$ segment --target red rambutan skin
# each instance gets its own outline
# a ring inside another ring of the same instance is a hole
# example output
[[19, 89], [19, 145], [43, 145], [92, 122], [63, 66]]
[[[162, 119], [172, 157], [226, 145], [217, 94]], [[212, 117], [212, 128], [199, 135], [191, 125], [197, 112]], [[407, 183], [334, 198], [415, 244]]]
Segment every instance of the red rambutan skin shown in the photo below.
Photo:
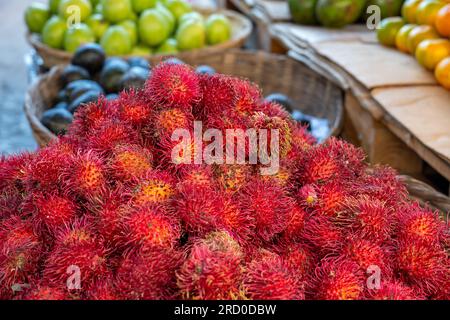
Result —
[[343, 213], [339, 218], [339, 223], [355, 233], [360, 237], [380, 243], [388, 239], [391, 235], [394, 229], [393, 212], [384, 202], [377, 199], [364, 196], [357, 198], [349, 198], [346, 203], [346, 208]]
[[275, 102], [263, 100], [264, 101], [260, 101], [260, 102], [255, 110], [256, 111], [262, 112], [268, 116], [271, 117], [278, 117], [285, 120], [292, 120], [291, 116], [287, 110], [279, 104]]
[[338, 140], [332, 137], [323, 144], [316, 145], [311, 148], [307, 149], [302, 162], [299, 167], [297, 173], [297, 177], [302, 184], [310, 184], [327, 182], [332, 179], [337, 179], [340, 181], [346, 181], [353, 182], [353, 178], [360, 176], [365, 166], [363, 162], [365, 156], [363, 152], [359, 149], [346, 142]]
[[153, 300], [172, 299], [176, 297], [177, 293], [175, 272], [181, 265], [183, 258], [181, 253], [175, 250], [170, 250], [157, 248], [147, 249], [134, 251], [127, 254], [120, 265], [116, 273], [115, 286], [121, 299], [132, 300]]
[[194, 122], [194, 118], [191, 113], [192, 112], [177, 108], [168, 108], [157, 111], [154, 116], [154, 122], [152, 125], [152, 131], [156, 141], [170, 141], [171, 137], [175, 130], [180, 129], [191, 130]]
[[302, 300], [305, 298], [304, 293], [304, 288], [299, 280], [285, 262], [278, 254], [264, 250], [258, 253], [256, 257], [246, 266], [246, 271], [243, 282], [246, 294], [250, 299], [259, 300]]
[[40, 233], [47, 232], [52, 236], [58, 229], [71, 222], [76, 215], [78, 210], [78, 206], [76, 202], [67, 195], [61, 195], [57, 193], [45, 193], [36, 191], [30, 195], [30, 197], [26, 202], [23, 210], [27, 212], [32, 212], [32, 218], [34, 226]]
[[332, 217], [338, 217], [341, 215], [348, 196], [348, 192], [344, 186], [338, 182], [332, 181], [321, 185], [317, 187], [317, 202], [315, 208], [316, 212], [320, 214], [325, 215]]
[[133, 89], [121, 92], [119, 98], [117, 102], [117, 108], [118, 118], [122, 121], [127, 122], [131, 124], [136, 127], [141, 128], [147, 126], [151, 120], [154, 111], [151, 104], [145, 98], [143, 90], [138, 90]]
[[314, 299], [325, 300], [356, 300], [362, 298], [364, 287], [364, 275], [360, 272], [359, 267], [355, 262], [348, 260], [324, 259], [319, 266], [317, 266], [310, 284], [312, 289], [310, 293]]
[[242, 262], [243, 254], [240, 246], [236, 240], [228, 233], [223, 231], [218, 231], [206, 235], [205, 239], [197, 240], [192, 246], [189, 255], [177, 273], [177, 283], [180, 290], [181, 297], [184, 299], [221, 300], [239, 299], [243, 298], [243, 292], [241, 287], [243, 267]]
[[210, 76], [201, 76], [200, 81], [203, 95], [198, 107], [194, 107], [194, 116], [198, 119], [204, 120], [209, 119], [208, 124], [214, 127], [214, 123], [216, 119], [225, 112], [233, 110], [237, 97], [237, 93], [233, 85], [230, 77], [225, 76], [218, 74]]
[[285, 194], [285, 190], [279, 186], [266, 181], [254, 179], [240, 192], [239, 199], [243, 213], [253, 218], [255, 222], [255, 230], [257, 235], [264, 241], [270, 241], [276, 235], [282, 232], [286, 229], [290, 215], [294, 206], [294, 201]]
[[287, 226], [283, 234], [284, 238], [285, 238], [291, 241], [297, 241], [303, 238], [302, 237], [305, 224], [305, 219], [306, 213], [303, 208], [297, 205], [294, 205], [289, 213], [288, 221]]
[[115, 147], [109, 161], [109, 166], [113, 175], [119, 180], [125, 183], [130, 180], [142, 178], [141, 177], [152, 168], [153, 157], [151, 151], [138, 145], [131, 145], [128, 144], [124, 145], [119, 145]]
[[440, 245], [427, 243], [422, 241], [412, 240], [400, 240], [398, 244], [395, 260], [397, 269], [400, 273], [401, 277], [405, 282], [418, 287], [420, 291], [432, 296], [443, 286], [448, 285], [448, 275], [450, 272], [450, 265], [448, 262], [448, 256], [446, 252]]
[[310, 273], [313, 269], [316, 263], [317, 258], [315, 254], [313, 253], [309, 247], [302, 243], [293, 243], [284, 241], [280, 243], [276, 246], [274, 250], [282, 257], [287, 268], [289, 268], [291, 273], [297, 277], [301, 282], [305, 281]]
[[419, 203], [412, 203], [405, 205], [399, 209], [398, 229], [397, 233], [399, 237], [411, 240], [417, 240], [432, 244], [439, 243], [445, 238], [446, 223], [441, 219], [438, 212], [434, 212], [428, 209], [421, 208]]
[[88, 199], [92, 199], [104, 192], [107, 186], [107, 174], [104, 160], [97, 154], [91, 151], [79, 152], [71, 161], [71, 163], [63, 174], [63, 179], [65, 182], [67, 190], [73, 191], [82, 196]]
[[139, 135], [137, 130], [133, 128], [128, 124], [124, 122], [112, 121], [106, 121], [97, 129], [92, 131], [85, 144], [86, 149], [89, 149], [99, 153], [110, 154], [114, 149], [117, 145], [135, 144], [139, 144]]
[[386, 281], [381, 281], [381, 287], [378, 289], [368, 289], [365, 295], [365, 299], [374, 300], [423, 300], [424, 298], [423, 296], [416, 292], [412, 288], [405, 284], [397, 280], [388, 280]]
[[302, 207], [306, 209], [315, 207], [317, 204], [318, 198], [317, 189], [314, 185], [308, 184], [303, 186], [298, 190], [296, 197], [297, 201]]
[[36, 234], [30, 221], [24, 220], [17, 216], [12, 216], [0, 222], [0, 296], [4, 296], [11, 298], [13, 294], [12, 285], [27, 283], [32, 278], [39, 268], [38, 262], [42, 253], [42, 245], [37, 234]]
[[318, 252], [323, 256], [329, 253], [332, 253], [338, 251], [343, 242], [343, 230], [334, 224], [330, 217], [321, 215], [316, 215], [306, 219], [303, 234], [303, 239], [310, 245]]
[[158, 107], [165, 108], [174, 107], [189, 110], [201, 99], [202, 92], [198, 76], [192, 68], [184, 64], [179, 64], [163, 63], [152, 69], [152, 75], [148, 80], [146, 86], [146, 93], [150, 100], [158, 104]]
[[348, 235], [341, 253], [341, 257], [354, 261], [360, 268], [362, 272], [367, 272], [370, 266], [375, 266], [381, 269], [381, 277], [385, 278], [393, 276], [391, 267], [392, 263], [391, 249], [380, 245], [370, 240], [362, 239], [354, 235]]
[[179, 183], [182, 184], [186, 183], [201, 187], [210, 188], [214, 188], [215, 184], [215, 179], [214, 181], [212, 166], [206, 165], [189, 165], [186, 169], [182, 177], [181, 178]]
[[107, 251], [100, 239], [95, 236], [92, 229], [92, 225], [84, 220], [78, 220], [60, 230], [56, 237], [55, 245], [53, 249], [49, 254], [44, 264], [43, 279], [44, 284], [54, 287], [63, 288], [67, 288], [67, 282], [71, 274], [70, 267], [78, 267], [80, 271], [81, 290], [85, 290], [91, 286], [97, 279], [107, 271], [106, 261], [107, 255]]
[[180, 222], [176, 216], [166, 210], [163, 206], [148, 205], [131, 209], [129, 213], [123, 218], [122, 240], [128, 248], [132, 248], [142, 246], [147, 247], [172, 248], [176, 246], [181, 236], [181, 231]]
[[239, 190], [246, 185], [247, 182], [253, 177], [252, 172], [252, 167], [249, 165], [229, 164], [213, 165], [214, 175], [219, 185], [224, 192], [228, 192], [233, 193]]
[[79, 139], [87, 138], [91, 136], [92, 132], [99, 129], [105, 122], [111, 121], [117, 118], [118, 108], [116, 102], [107, 101], [105, 97], [100, 97], [98, 101], [87, 104], [82, 107], [77, 109], [74, 116], [74, 120], [71, 126], [69, 127], [67, 136], [76, 137]]
[[201, 236], [217, 229], [220, 225], [220, 214], [223, 208], [222, 205], [222, 198], [220, 194], [214, 190], [196, 185], [186, 183], [178, 185], [178, 193], [172, 204], [172, 208], [179, 216], [185, 229], [190, 233], [191, 233]]
[[166, 172], [154, 169], [152, 169], [147, 171], [145, 175], [141, 179], [137, 179], [133, 193], [132, 199], [136, 205], [141, 206], [153, 204], [162, 204], [166, 203], [172, 199], [176, 192], [176, 183], [174, 177]]

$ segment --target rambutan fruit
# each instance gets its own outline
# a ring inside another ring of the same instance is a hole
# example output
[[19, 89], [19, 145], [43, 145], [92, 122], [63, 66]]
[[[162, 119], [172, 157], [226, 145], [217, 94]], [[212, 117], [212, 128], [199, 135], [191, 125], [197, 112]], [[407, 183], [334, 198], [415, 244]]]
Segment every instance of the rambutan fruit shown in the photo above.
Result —
[[132, 198], [135, 204], [140, 206], [150, 204], [162, 204], [167, 202], [174, 196], [176, 191], [175, 186], [175, 181], [173, 177], [169, 174], [163, 171], [155, 170], [151, 169], [140, 179], [137, 181], [135, 189]]
[[294, 201], [286, 195], [285, 190], [281, 187], [264, 180], [254, 179], [240, 192], [239, 197], [242, 212], [246, 215], [254, 218], [256, 235], [265, 241], [269, 241], [276, 235], [282, 232], [286, 229], [290, 215], [294, 206]]
[[230, 195], [224, 194], [219, 201], [219, 206], [220, 208], [218, 216], [219, 226], [220, 224], [221, 228], [228, 231], [240, 241], [248, 241], [255, 227], [255, 223], [253, 217], [247, 214], [249, 212], [243, 212], [240, 207], [238, 201]]
[[337, 217], [341, 214], [348, 196], [345, 188], [340, 183], [333, 181], [324, 184], [317, 187], [317, 201], [315, 209], [320, 214], [327, 215], [331, 217]]
[[176, 245], [181, 236], [181, 232], [180, 221], [172, 214], [160, 206], [148, 205], [149, 206], [138, 207], [131, 210], [123, 219], [122, 241], [130, 248], [141, 246], [150, 247], [171, 248]]
[[173, 107], [185, 110], [190, 110], [201, 98], [202, 92], [198, 76], [192, 68], [184, 64], [179, 64], [163, 63], [152, 69], [152, 74], [146, 84], [146, 93], [148, 97], [162, 108], [168, 108]]
[[232, 236], [226, 232], [221, 231], [208, 234], [205, 239], [197, 240], [192, 246], [189, 255], [177, 273], [177, 282], [180, 292], [182, 298], [195, 300], [202, 299], [210, 300], [237, 299], [243, 298], [243, 294], [241, 286], [243, 268], [242, 261], [243, 255], [240, 246]]
[[86, 298], [89, 300], [99, 300], [104, 301], [119, 300], [119, 295], [116, 291], [114, 284], [114, 278], [112, 274], [108, 272], [101, 278], [96, 280], [86, 291]]
[[185, 183], [190, 184], [201, 187], [209, 188], [213, 188], [215, 182], [214, 180], [212, 166], [206, 165], [194, 165], [187, 167], [179, 183]]
[[283, 234], [283, 236], [287, 239], [295, 241], [301, 239], [305, 224], [305, 219], [306, 213], [303, 208], [297, 205], [292, 205], [292, 209], [289, 213], [287, 226]]
[[155, 137], [158, 141], [163, 140], [170, 140], [172, 135], [176, 129], [180, 129], [191, 130], [193, 126], [194, 119], [191, 113], [181, 109], [175, 108], [169, 108], [167, 109], [163, 109], [157, 112], [154, 116], [154, 121], [152, 129]]
[[126, 123], [124, 122], [106, 121], [97, 129], [92, 131], [90, 136], [85, 146], [88, 149], [93, 150], [100, 153], [112, 153], [112, 152], [116, 146], [130, 144], [139, 144], [139, 137], [138, 132]]
[[298, 123], [295, 123], [291, 125], [292, 129], [291, 128], [292, 136], [292, 148], [291, 152], [302, 152], [306, 150], [312, 146], [316, 141], [314, 137], [310, 134], [308, 132], [306, 128], [302, 126]]
[[33, 229], [32, 223], [27, 220], [23, 220], [17, 216], [12, 216], [0, 222], [0, 296], [4, 292], [7, 296], [12, 297], [13, 293], [12, 285], [27, 283], [38, 271], [38, 262], [41, 256], [43, 248], [38, 236]]
[[246, 117], [251, 115], [256, 110], [259, 103], [261, 99], [261, 93], [259, 88], [254, 84], [247, 80], [236, 78], [231, 78], [231, 84], [234, 88], [235, 96], [233, 108], [234, 111], [237, 112], [240, 117]]
[[91, 136], [92, 132], [98, 129], [106, 122], [111, 121], [117, 117], [117, 113], [118, 108], [116, 103], [108, 101], [105, 97], [100, 97], [98, 101], [87, 104], [82, 107], [77, 109], [75, 113], [74, 121], [68, 130], [68, 135], [72, 137], [77, 137], [80, 139]]
[[237, 98], [237, 94], [233, 85], [232, 86], [231, 78], [220, 74], [217, 74], [205, 77], [201, 77], [201, 85], [203, 94], [201, 102], [199, 104], [202, 108], [198, 107], [194, 108], [194, 116], [199, 119], [214, 118], [219, 117], [224, 111], [233, 110]]
[[121, 92], [117, 104], [118, 114], [118, 118], [125, 122], [129, 123], [136, 127], [140, 128], [148, 125], [151, 120], [152, 113], [153, 111], [151, 105], [144, 99], [142, 91], [137, 91], [133, 89], [129, 91], [125, 91]]
[[339, 223], [356, 233], [360, 237], [378, 242], [379, 243], [389, 238], [394, 228], [392, 212], [386, 205], [385, 203], [377, 199], [362, 196], [356, 199], [352, 198], [347, 199], [346, 208], [343, 213], [339, 218]]
[[88, 199], [94, 198], [106, 190], [107, 182], [107, 175], [104, 160], [97, 154], [91, 151], [80, 152], [71, 160], [71, 164], [64, 173], [63, 178], [69, 190], [74, 191], [80, 195]]
[[252, 168], [250, 165], [228, 164], [222, 164], [220, 165], [215, 165], [213, 168], [215, 177], [219, 185], [223, 191], [233, 193], [239, 190], [251, 179], [252, 175]]
[[32, 193], [24, 205], [24, 211], [32, 213], [32, 219], [35, 226], [40, 232], [49, 232], [51, 236], [60, 228], [66, 224], [70, 223], [76, 215], [78, 210], [78, 206], [76, 202], [68, 196], [58, 194], [58, 193], [45, 193], [37, 191]]
[[305, 220], [305, 225], [303, 233], [303, 237], [305, 241], [323, 255], [332, 252], [336, 252], [343, 243], [343, 234], [341, 229], [332, 222], [330, 217], [321, 215], [315, 215]]
[[173, 210], [179, 215], [186, 231], [202, 236], [209, 232], [217, 229], [220, 224], [220, 214], [223, 209], [222, 204], [222, 196], [214, 190], [191, 184], [185, 183], [178, 186], [178, 193], [173, 202], [172, 205]]
[[286, 266], [290, 269], [292, 274], [296, 276], [301, 281], [305, 280], [307, 276], [312, 270], [315, 265], [316, 261], [316, 257], [306, 245], [299, 243], [291, 243], [286, 243], [278, 244], [275, 250], [283, 259]]
[[434, 294], [442, 285], [448, 285], [448, 275], [450, 271], [450, 265], [448, 262], [448, 257], [446, 251], [438, 245], [415, 240], [399, 241], [395, 258], [398, 270], [405, 281], [419, 288], [428, 295]]
[[446, 226], [444, 221], [440, 219], [439, 213], [426, 209], [421, 208], [418, 202], [405, 205], [399, 209], [398, 230], [398, 236], [407, 239], [413, 239], [423, 241], [427, 243], [438, 243], [445, 237], [444, 232]]
[[[280, 158], [284, 158], [289, 153], [292, 148], [292, 134], [291, 127], [288, 120], [283, 119], [279, 117], [271, 117], [261, 112], [256, 112], [250, 117], [249, 127], [253, 128], [257, 130], [257, 134], [261, 145], [261, 142], [262, 130], [266, 130], [267, 138], [267, 144], [266, 146], [267, 150], [263, 150], [270, 154], [278, 151]], [[272, 144], [272, 129], [278, 133], [278, 145], [274, 146], [279, 150], [273, 150]], [[261, 148], [260, 144], [259, 148]]]
[[177, 292], [175, 271], [179, 268], [183, 260], [180, 252], [171, 249], [151, 248], [153, 249], [139, 250], [127, 254], [121, 263], [116, 273], [115, 286], [119, 295], [120, 299], [135, 300], [151, 300], [172, 299], [176, 297]]
[[291, 116], [287, 110], [279, 104], [275, 102], [271, 101], [263, 100], [262, 99], [255, 110], [256, 111], [262, 112], [265, 114], [270, 117], [278, 117], [285, 120], [292, 120]]
[[325, 300], [356, 300], [361, 298], [364, 290], [364, 276], [359, 269], [359, 267], [355, 262], [348, 260], [324, 259], [316, 269], [310, 283], [311, 287], [311, 292], [309, 293], [314, 299]]
[[28, 153], [27, 152], [17, 155], [13, 155], [7, 158], [2, 155], [0, 158], [0, 192], [5, 189], [13, 187], [21, 187], [23, 183], [25, 177], [27, 164], [34, 158], [34, 154]]
[[389, 280], [387, 281], [381, 281], [381, 287], [378, 289], [369, 289], [365, 296], [366, 299], [375, 300], [422, 300], [425, 298], [422, 296], [407, 285], [397, 280]]
[[127, 145], [119, 145], [115, 147], [109, 162], [109, 166], [112, 170], [111, 171], [115, 177], [124, 182], [129, 180], [141, 178], [146, 172], [152, 168], [153, 155], [148, 149], [145, 149], [137, 145], [125, 144]]
[[80, 271], [81, 289], [84, 290], [90, 287], [95, 280], [107, 271], [106, 260], [107, 252], [101, 241], [95, 235], [92, 230], [92, 225], [83, 220], [78, 220], [62, 228], [56, 236], [55, 246], [48, 256], [44, 264], [43, 279], [44, 283], [54, 287], [67, 288], [67, 283], [70, 276], [76, 272]]
[[304, 293], [304, 289], [298, 278], [291, 272], [291, 268], [288, 267], [285, 262], [278, 254], [266, 250], [262, 250], [247, 266], [243, 282], [246, 294], [250, 299], [261, 300], [302, 300], [305, 298]]
[[362, 272], [366, 272], [370, 266], [375, 266], [379, 268], [384, 278], [391, 275], [392, 271], [391, 266], [392, 260], [390, 255], [391, 253], [387, 247], [379, 245], [370, 240], [362, 239], [350, 234], [345, 241], [341, 256], [351, 260], [358, 264]]

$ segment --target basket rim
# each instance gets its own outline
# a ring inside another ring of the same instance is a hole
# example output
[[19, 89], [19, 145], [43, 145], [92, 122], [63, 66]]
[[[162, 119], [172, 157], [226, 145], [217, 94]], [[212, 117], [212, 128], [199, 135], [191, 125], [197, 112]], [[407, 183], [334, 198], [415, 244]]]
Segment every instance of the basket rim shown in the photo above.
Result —
[[[212, 51], [217, 51], [233, 47], [242, 45], [251, 34], [253, 27], [251, 20], [249, 18], [242, 14], [232, 10], [222, 9], [217, 9], [195, 8], [195, 10], [205, 15], [206, 14], [222, 13], [229, 18], [239, 21], [239, 28], [234, 27], [234, 32], [232, 32], [232, 38], [225, 42], [218, 44], [188, 51], [182, 51], [176, 54], [153, 54], [143, 57], [147, 59], [160, 59], [164, 57], [171, 56], [182, 58], [186, 56], [198, 54], [205, 54]], [[51, 48], [40, 41], [38, 34], [27, 31], [26, 36], [27, 41], [38, 53], [45, 52], [51, 56], [62, 60], [66, 60], [70, 61], [74, 54], [60, 49]], [[135, 56], [131, 55], [122, 55], [121, 57], [126, 59]]]

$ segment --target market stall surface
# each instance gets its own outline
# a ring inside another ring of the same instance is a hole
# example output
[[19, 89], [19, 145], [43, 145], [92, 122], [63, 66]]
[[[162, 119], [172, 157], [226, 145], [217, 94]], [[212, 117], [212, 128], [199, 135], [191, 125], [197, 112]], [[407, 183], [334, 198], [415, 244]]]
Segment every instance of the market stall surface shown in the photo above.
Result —
[[23, 110], [24, 95], [27, 87], [27, 72], [24, 60], [24, 56], [30, 49], [25, 40], [25, 25], [23, 21], [23, 13], [25, 9], [33, 0], [7, 1], [1, 0], [0, 5], [0, 41], [0, 146], [0, 154], [9, 154], [19, 152], [25, 150], [32, 150], [36, 148], [36, 144], [32, 136], [31, 130], [28, 125]]

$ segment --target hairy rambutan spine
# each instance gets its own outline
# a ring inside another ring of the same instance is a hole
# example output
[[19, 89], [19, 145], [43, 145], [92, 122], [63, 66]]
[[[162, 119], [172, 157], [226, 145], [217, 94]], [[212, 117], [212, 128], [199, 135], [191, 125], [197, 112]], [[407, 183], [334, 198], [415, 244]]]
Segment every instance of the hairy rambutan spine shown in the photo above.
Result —
[[146, 93], [150, 100], [158, 104], [160, 108], [174, 107], [186, 110], [190, 110], [202, 97], [202, 92], [198, 76], [192, 68], [184, 64], [180, 64], [162, 63], [152, 70], [152, 75], [147, 82], [146, 87]]
[[154, 248], [148, 249], [142, 250], [137, 250], [129, 253], [125, 256], [116, 273], [115, 283], [120, 299], [133, 300], [151, 300], [172, 299], [177, 297], [176, 277], [175, 273], [182, 263], [183, 257], [181, 253], [175, 250], [169, 249]]
[[243, 265], [242, 264], [243, 254], [239, 244], [230, 234], [224, 231], [218, 231], [206, 235], [205, 239], [197, 240], [192, 246], [189, 255], [177, 273], [177, 283], [180, 290], [181, 297], [185, 299], [205, 299], [210, 300], [235, 299], [239, 299], [243, 298], [243, 291], [241, 286], [242, 280]]
[[175, 179], [169, 174], [163, 171], [153, 169], [148, 171], [143, 177], [136, 182], [136, 186], [132, 196], [133, 201], [138, 205], [159, 204], [163, 204], [167, 202], [174, 196], [176, 191], [175, 186]]
[[136, 127], [142, 128], [149, 124], [153, 113], [153, 109], [150, 103], [146, 100], [144, 96], [144, 92], [140, 90], [131, 89], [130, 91], [125, 91], [121, 92], [118, 101], [117, 100], [118, 117], [121, 121], [129, 123]]
[[421, 294], [416, 292], [412, 288], [405, 284], [397, 280], [388, 280], [386, 281], [381, 281], [381, 287], [373, 289], [368, 289], [365, 295], [365, 299], [376, 300], [423, 300], [424, 298]]
[[351, 260], [344, 260], [338, 261], [334, 259], [324, 259], [316, 269], [310, 285], [312, 289], [310, 293], [313, 298], [321, 300], [356, 300], [361, 298], [364, 290], [364, 279], [363, 275], [359, 270], [359, 266]]
[[304, 293], [304, 289], [298, 278], [291, 272], [292, 270], [287, 266], [285, 262], [278, 254], [265, 250], [258, 253], [256, 257], [246, 266], [246, 271], [243, 282], [246, 294], [250, 299], [261, 300], [302, 300], [305, 298]]
[[254, 179], [240, 192], [239, 199], [243, 213], [254, 218], [256, 234], [264, 241], [270, 241], [276, 235], [282, 232], [286, 229], [290, 215], [294, 206], [294, 201], [285, 194], [285, 190], [279, 186], [263, 180]]
[[302, 236], [305, 241], [312, 246], [319, 252], [323, 255], [331, 252], [335, 252], [339, 249], [343, 242], [343, 230], [334, 224], [330, 217], [321, 215], [317, 215], [308, 218], [305, 222], [304, 232]]
[[127, 144], [125, 145], [119, 145], [114, 148], [112, 155], [109, 161], [109, 166], [111, 169], [112, 174], [120, 180], [126, 182], [133, 179], [139, 179], [148, 171], [152, 168], [153, 155], [149, 149], [145, 149], [138, 145], [133, 145]]

